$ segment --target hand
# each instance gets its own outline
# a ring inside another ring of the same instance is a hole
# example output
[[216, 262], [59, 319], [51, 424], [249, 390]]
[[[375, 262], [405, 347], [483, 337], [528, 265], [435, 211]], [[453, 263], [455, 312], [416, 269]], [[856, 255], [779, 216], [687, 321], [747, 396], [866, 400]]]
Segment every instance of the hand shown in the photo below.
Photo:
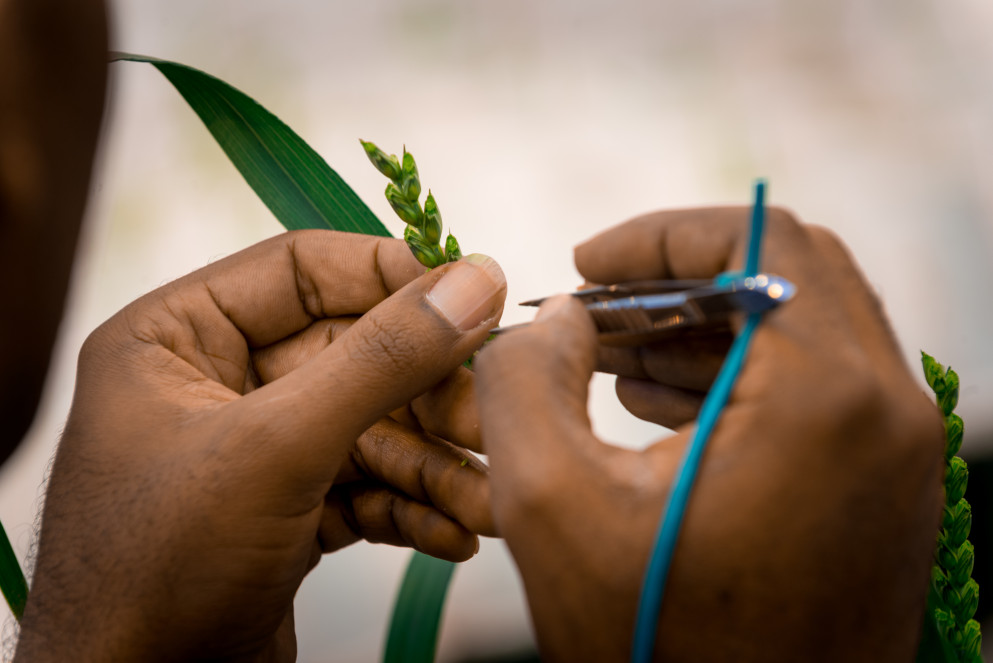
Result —
[[81, 352], [75, 398], [48, 485], [36, 576], [24, 619], [18, 655], [27, 660], [92, 660], [295, 659], [291, 601], [301, 581], [322, 555], [361, 538], [409, 546], [452, 560], [467, 559], [477, 548], [476, 533], [492, 533], [485, 468], [437, 435], [478, 447], [474, 416], [450, 407], [473, 398], [462, 364], [483, 342], [501, 313], [506, 288], [500, 268], [478, 255], [425, 274], [401, 241], [324, 231], [283, 234], [166, 286], [131, 304], [91, 335]]
[[[906, 367], [879, 305], [841, 244], [825, 230], [802, 225], [780, 210], [770, 210], [763, 248], [763, 271], [787, 277], [798, 286], [796, 298], [765, 316], [753, 340], [744, 368], [710, 441], [686, 515], [669, 576], [656, 643], [656, 660], [678, 661], [912, 661], [919, 634], [941, 506], [943, 432], [940, 417]], [[634, 620], [643, 574], [672, 479], [689, 438], [701, 394], [715, 377], [727, 339], [661, 343], [635, 351], [599, 354], [594, 326], [578, 302], [564, 296], [545, 303], [532, 326], [497, 339], [477, 360], [477, 387], [484, 447], [490, 458], [494, 518], [521, 571], [544, 661], [624, 661], [630, 656]], [[710, 278], [725, 270], [740, 269], [747, 236], [747, 209], [707, 209], [650, 214], [608, 231], [576, 249], [576, 265], [587, 281], [603, 283], [658, 278]], [[587, 383], [596, 365], [629, 376], [618, 379], [617, 392], [632, 413], [677, 428], [677, 433], [640, 453], [605, 445], [592, 434], [586, 410]]]

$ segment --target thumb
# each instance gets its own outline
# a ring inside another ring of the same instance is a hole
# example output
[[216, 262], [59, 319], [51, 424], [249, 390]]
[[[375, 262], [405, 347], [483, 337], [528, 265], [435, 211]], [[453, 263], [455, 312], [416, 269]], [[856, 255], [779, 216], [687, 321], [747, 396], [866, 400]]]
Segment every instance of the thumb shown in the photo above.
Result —
[[512, 491], [518, 494], [548, 487], [548, 477], [557, 475], [563, 464], [594, 450], [600, 444], [592, 432], [587, 410], [588, 386], [596, 363], [598, 343], [594, 325], [580, 303], [571, 297], [563, 295], [549, 300], [543, 304], [534, 323], [525, 328], [500, 337], [487, 347], [475, 362], [477, 398], [484, 450], [489, 456], [495, 494], [502, 483], [513, 483]]
[[287, 480], [330, 482], [358, 436], [376, 421], [441, 381], [483, 344], [501, 315], [506, 292], [506, 280], [495, 260], [476, 253], [426, 273], [370, 310], [314, 359], [281, 378], [239, 399], [234, 419], [254, 440], [265, 461], [286, 467], [271, 467], [273, 477], [277, 468], [287, 472]]

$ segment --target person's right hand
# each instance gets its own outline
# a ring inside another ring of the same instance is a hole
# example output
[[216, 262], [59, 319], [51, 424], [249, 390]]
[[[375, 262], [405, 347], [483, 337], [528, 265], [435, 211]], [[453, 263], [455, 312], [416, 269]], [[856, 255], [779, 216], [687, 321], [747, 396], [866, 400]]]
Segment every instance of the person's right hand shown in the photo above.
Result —
[[[496, 262], [477, 254], [425, 273], [402, 241], [327, 231], [301, 231], [279, 235], [158, 289], [126, 307], [92, 334], [81, 351], [74, 400], [48, 484], [35, 577], [22, 623], [18, 661], [71, 661], [296, 660], [292, 600], [303, 578], [324, 554], [361, 539], [407, 546], [450, 560], [466, 560], [477, 550], [477, 534], [493, 534], [485, 469], [455, 444], [479, 446], [474, 413], [458, 406], [472, 399], [471, 381], [461, 364], [483, 343], [502, 310], [506, 282]], [[331, 597], [340, 609], [347, 609], [347, 597]]]
[[[675, 551], [659, 625], [655, 659], [671, 661], [912, 661], [919, 633], [941, 505], [943, 431], [939, 414], [908, 370], [878, 303], [842, 245], [827, 231], [801, 224], [782, 211], [770, 209], [763, 249], [763, 270], [795, 282], [797, 297], [766, 316], [755, 335], [741, 374], [710, 441]], [[477, 390], [484, 449], [490, 458], [494, 518], [521, 571], [544, 661], [625, 661], [630, 655], [635, 616], [644, 570], [673, 477], [691, 433], [700, 398], [714, 378], [728, 339], [690, 344], [675, 341], [599, 357], [601, 368], [622, 374], [617, 394], [636, 415], [676, 428], [677, 433], [640, 453], [606, 445], [592, 434], [586, 408], [588, 381], [599, 361], [595, 327], [579, 303], [564, 296], [545, 303], [531, 327], [499, 337], [477, 359]], [[648, 215], [608, 231], [576, 249], [576, 265], [587, 281], [601, 283], [663, 278], [711, 278], [725, 270], [740, 269], [747, 237], [747, 208], [675, 211]]]

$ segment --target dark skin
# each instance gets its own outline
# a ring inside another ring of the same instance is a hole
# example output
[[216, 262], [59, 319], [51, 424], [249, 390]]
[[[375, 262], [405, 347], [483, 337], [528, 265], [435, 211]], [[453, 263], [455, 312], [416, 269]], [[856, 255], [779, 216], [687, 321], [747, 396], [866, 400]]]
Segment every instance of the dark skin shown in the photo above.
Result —
[[[275, 238], [160, 289], [126, 308], [89, 337], [80, 359], [77, 393], [49, 485], [34, 583], [16, 660], [292, 660], [295, 656], [292, 597], [320, 556], [362, 539], [407, 546], [455, 561], [473, 555], [479, 534], [504, 534], [520, 568], [544, 661], [625, 660], [629, 653], [637, 593], [660, 510], [699, 405], [727, 349], [729, 336], [712, 337], [626, 350], [599, 349], [587, 315], [568, 298], [550, 301], [532, 327], [500, 339], [482, 354], [477, 378], [459, 367], [497, 320], [505, 289], [498, 269], [484, 260], [450, 265], [425, 276], [399, 241], [300, 232]], [[877, 303], [848, 254], [833, 236], [773, 211], [766, 240], [765, 267], [798, 283], [799, 297], [765, 319], [708, 452], [678, 546], [660, 623], [657, 660], [911, 661], [916, 646], [940, 505], [942, 428], [936, 410], [916, 387]], [[2, 331], [4, 391], [0, 459], [6, 458], [30, 425], [62, 309], [92, 166], [105, 90], [107, 34], [104, 5], [92, 0], [0, 0], [0, 276], [8, 286]], [[665, 211], [624, 224], [576, 249], [577, 268], [591, 283], [650, 278], [707, 278], [736, 264], [743, 250], [745, 210]], [[595, 367], [618, 374], [618, 397], [637, 416], [679, 429], [678, 435], [639, 453], [607, 447], [592, 435], [585, 407], [586, 382]], [[456, 275], [447, 314], [429, 294], [456, 269]], [[493, 474], [466, 455], [465, 448], [489, 452]]]
[[474, 410], [455, 407], [473, 396], [462, 363], [482, 344], [501, 313], [506, 286], [493, 261], [473, 256], [425, 274], [402, 241], [325, 231], [285, 233], [205, 268], [136, 301], [95, 331], [81, 352], [75, 398], [53, 467], [45, 504], [36, 575], [23, 621], [17, 660], [295, 660], [292, 600], [303, 578], [322, 556], [360, 539], [408, 546], [455, 562], [470, 558], [478, 548], [476, 534], [493, 535], [485, 467], [440, 435], [464, 446], [479, 446]]
[[9, 456], [29, 429], [40, 395], [64, 305], [81, 220], [84, 211], [105, 98], [107, 33], [104, 3], [92, 0], [0, 0], [0, 229], [0, 283], [4, 283], [4, 323], [0, 328], [0, 347], [18, 349], [0, 354], [0, 372], [4, 377], [0, 399], [0, 418], [4, 423], [0, 437], [0, 463]]
[[[782, 210], [771, 210], [764, 245], [764, 270], [790, 279], [799, 287], [796, 298], [767, 316], [755, 336], [744, 368], [709, 445], [675, 553], [660, 621], [656, 661], [911, 661], [918, 640], [941, 505], [943, 430], [939, 414], [909, 372], [878, 303], [842, 245], [828, 231], [801, 224]], [[490, 456], [494, 518], [517, 563], [525, 584], [543, 661], [627, 660], [642, 574], [669, 486], [690, 434], [703, 389], [713, 381], [725, 338], [683, 345], [677, 341], [631, 351], [600, 353], [591, 321], [574, 299], [557, 298], [544, 304], [534, 325], [497, 339], [477, 361], [477, 383], [484, 448]], [[587, 281], [605, 283], [654, 278], [710, 278], [727, 269], [740, 269], [747, 233], [747, 209], [696, 209], [650, 214], [608, 231], [576, 249], [576, 266]], [[678, 434], [639, 453], [605, 445], [592, 434], [586, 412], [587, 384], [597, 364], [622, 375], [616, 389], [623, 404], [641, 417], [676, 428]]]
[[[18, 660], [171, 660], [207, 656], [293, 660], [295, 653], [291, 600], [302, 577], [325, 554], [362, 539], [412, 547], [447, 559], [466, 560], [478, 548], [476, 533], [493, 534], [485, 468], [444, 437], [479, 449], [470, 382], [458, 364], [474, 351], [498, 316], [504, 292], [498, 267], [466, 304], [481, 329], [466, 331], [448, 324], [417, 292], [395, 301], [392, 316], [402, 318], [408, 333], [394, 343], [381, 329], [401, 330], [387, 319], [368, 315], [353, 334], [347, 333], [360, 315], [424, 272], [401, 243], [351, 237], [329, 241], [326, 233], [283, 236], [207, 271], [138, 301], [91, 336], [81, 356], [80, 389], [51, 477], [36, 571], [19, 641]], [[0, 461], [11, 453], [30, 425], [59, 323], [87, 193], [105, 93], [107, 33], [104, 4], [96, 1], [4, 0], [0, 5], [0, 234], [0, 275], [8, 287], [2, 340], [11, 351], [2, 356], [4, 433], [0, 441]], [[212, 427], [230, 429], [229, 439], [262, 441], [244, 422], [266, 409], [260, 406], [220, 424], [222, 408], [270, 383], [291, 384], [303, 365], [312, 365], [332, 343], [348, 358], [383, 354], [395, 368], [366, 374], [371, 396], [351, 381], [340, 392], [363, 401], [359, 406], [329, 398], [283, 411], [288, 430], [277, 435], [272, 417], [259, 417], [267, 442], [298, 440], [298, 472], [256, 454], [246, 466], [244, 445], [223, 443]], [[249, 313], [235, 300], [222, 312], [207, 292], [222, 296], [227, 290], [248, 296]], [[200, 562], [185, 564], [175, 554], [183, 549], [218, 561], [215, 574]], [[486, 274], [479, 266], [452, 266], [424, 278], [421, 293], [454, 269]], [[304, 425], [300, 407], [310, 407], [330, 420]], [[258, 473], [253, 477], [217, 465], [220, 458]], [[279, 524], [269, 518], [283, 507], [293, 514]], [[282, 284], [290, 298], [265, 298]], [[244, 314], [244, 330], [226, 316]], [[254, 592], [261, 578], [271, 598]], [[318, 271], [313, 280], [304, 279], [307, 264]], [[197, 577], [170, 583], [194, 568]], [[250, 592], [249, 601], [222, 586]], [[247, 551], [241, 564], [231, 546]], [[344, 409], [348, 424], [333, 416]], [[194, 610], [185, 617], [177, 602]], [[293, 284], [313, 290], [295, 294]], [[255, 525], [241, 517], [254, 512]]]
[[[36, 579], [23, 625], [19, 660], [186, 660], [190, 658], [293, 660], [292, 595], [323, 553], [360, 538], [409, 545], [452, 560], [472, 554], [475, 533], [504, 535], [521, 572], [544, 661], [625, 660], [629, 652], [640, 580], [665, 495], [688, 436], [698, 392], [715, 377], [714, 346], [669, 344], [602, 357], [589, 316], [569, 297], [548, 301], [532, 327], [501, 337], [479, 355], [476, 378], [456, 367], [482, 342], [499, 312], [504, 287], [488, 262], [450, 265], [423, 276], [401, 242], [319, 232], [285, 235], [224, 260], [136, 301], [93, 334], [81, 355], [77, 394], [49, 486]], [[765, 247], [765, 268], [797, 283], [798, 297], [765, 318], [708, 451], [675, 556], [660, 625], [656, 660], [844, 660], [907, 661], [915, 652], [941, 501], [942, 433], [940, 418], [904, 364], [880, 308], [844, 249], [831, 235], [772, 210]], [[592, 282], [664, 277], [703, 278], [736, 267], [745, 237], [745, 209], [661, 212], [618, 227], [577, 249], [577, 267]], [[622, 403], [643, 416], [678, 426], [678, 435], [639, 453], [606, 446], [593, 436], [586, 413], [586, 385], [596, 364], [629, 376], [618, 382]], [[457, 268], [477, 286], [457, 288], [469, 317], [441, 318], [429, 295]], [[492, 471], [460, 464], [465, 454], [439, 437], [488, 452]], [[675, 351], [683, 355], [682, 368], [665, 371]]]

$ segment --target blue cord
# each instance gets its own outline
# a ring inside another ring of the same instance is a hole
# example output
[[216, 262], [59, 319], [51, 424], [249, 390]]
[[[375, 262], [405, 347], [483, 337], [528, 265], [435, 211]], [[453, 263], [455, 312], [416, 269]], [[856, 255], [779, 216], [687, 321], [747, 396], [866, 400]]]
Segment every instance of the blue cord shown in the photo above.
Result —
[[766, 185], [764, 180], [758, 180], [755, 184], [753, 205], [751, 215], [749, 241], [747, 248], [744, 276], [748, 277], [755, 276], [759, 271], [761, 241], [764, 231], [764, 224], [766, 211], [765, 206], [765, 193]]
[[[631, 659], [633, 663], [649, 663], [653, 656], [659, 615], [668, 574], [686, 508], [708, 440], [728, 399], [743, 364], [749, 344], [761, 318], [760, 312], [748, 315], [744, 326], [735, 339], [712, 387], [703, 403], [692, 440], [687, 448], [669, 495], [656, 537], [655, 543], [644, 578], [637, 613]], [[758, 272], [761, 240], [765, 215], [765, 181], [756, 181], [744, 276], [753, 276]]]

